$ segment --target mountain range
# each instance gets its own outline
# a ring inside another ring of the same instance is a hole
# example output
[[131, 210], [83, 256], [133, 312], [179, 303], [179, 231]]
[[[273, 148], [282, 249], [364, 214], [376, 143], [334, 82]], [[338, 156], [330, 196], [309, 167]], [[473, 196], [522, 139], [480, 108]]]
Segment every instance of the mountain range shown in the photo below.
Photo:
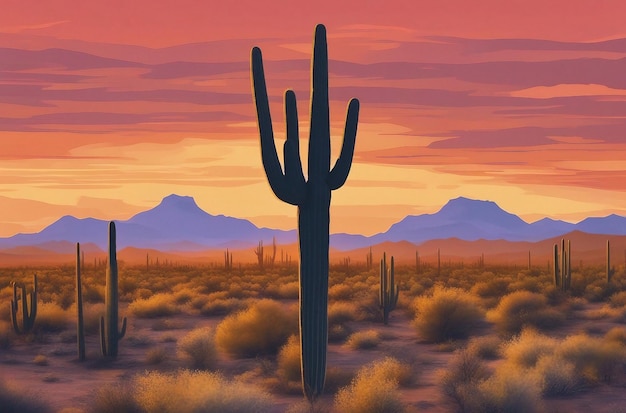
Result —
[[[580, 231], [591, 234], [626, 235], [626, 217], [615, 215], [587, 218], [577, 223], [573, 223], [545, 218], [529, 224], [517, 216], [501, 209], [496, 203], [460, 197], [449, 201], [436, 213], [407, 216], [384, 232], [369, 237], [357, 234], [332, 234], [330, 239], [331, 245], [335, 250], [347, 251], [387, 242], [407, 241], [415, 245], [434, 240], [455, 238], [463, 241], [500, 240], [515, 242], [534, 242], [559, 236], [574, 231]], [[274, 236], [278, 244], [290, 244], [297, 241], [297, 232], [258, 227], [248, 220], [220, 215], [212, 215], [202, 210], [191, 196], [168, 195], [154, 208], [137, 214], [125, 221], [116, 221], [118, 248], [133, 247], [138, 248], [185, 252], [224, 248], [250, 248], [262, 240], [269, 244]], [[71, 216], [64, 216], [38, 233], [20, 234], [0, 239], [0, 249], [5, 250], [18, 247], [37, 246], [52, 251], [63, 243], [90, 243], [104, 250], [106, 246], [108, 221], [92, 218], [79, 219]]]

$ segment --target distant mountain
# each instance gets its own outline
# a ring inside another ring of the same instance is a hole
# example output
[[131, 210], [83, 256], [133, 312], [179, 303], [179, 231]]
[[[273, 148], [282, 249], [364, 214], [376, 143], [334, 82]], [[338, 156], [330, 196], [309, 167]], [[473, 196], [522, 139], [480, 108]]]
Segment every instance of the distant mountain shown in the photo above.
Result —
[[[256, 227], [251, 221], [221, 215], [215, 216], [207, 213], [200, 208], [192, 197], [173, 195], [169, 195], [162, 200], [160, 204], [149, 210], [139, 213], [125, 221], [116, 221], [118, 248], [130, 247], [177, 251], [185, 251], [234, 246], [240, 247], [256, 245], [260, 239], [270, 243], [274, 236], [278, 243], [291, 243], [297, 240], [296, 230], [287, 231]], [[107, 247], [108, 221], [90, 218], [79, 219], [66, 215], [37, 234], [18, 234], [12, 237], [0, 239], [0, 248], [9, 248], [18, 246], [35, 245], [57, 241], [92, 243], [103, 249]]]
[[[532, 223], [527, 223], [517, 216], [501, 209], [496, 203], [459, 197], [448, 202], [437, 213], [408, 216], [393, 225], [385, 232], [369, 237], [356, 234], [331, 234], [330, 245], [338, 251], [347, 251], [387, 242], [407, 241], [414, 244], [420, 244], [427, 241], [453, 238], [464, 241], [489, 240], [503, 240], [513, 242], [534, 242], [560, 236], [575, 230], [591, 234], [626, 235], [626, 218], [615, 215], [588, 218], [576, 224], [545, 218]], [[260, 239], [269, 244], [274, 236], [279, 244], [290, 244], [297, 241], [297, 230], [287, 231], [258, 227], [248, 220], [207, 213], [200, 208], [192, 197], [175, 195], [166, 196], [155, 208], [139, 213], [125, 221], [116, 221], [118, 233], [118, 248], [130, 247], [168, 251], [200, 251], [213, 248], [228, 248], [242, 249], [255, 246]], [[5, 249], [26, 246], [46, 246], [55, 251], [54, 242], [92, 243], [104, 250], [107, 242], [107, 221], [90, 218], [80, 219], [70, 216], [64, 216], [38, 233], [30, 234], [20, 234], [7, 238], [0, 238], [0, 249]]]

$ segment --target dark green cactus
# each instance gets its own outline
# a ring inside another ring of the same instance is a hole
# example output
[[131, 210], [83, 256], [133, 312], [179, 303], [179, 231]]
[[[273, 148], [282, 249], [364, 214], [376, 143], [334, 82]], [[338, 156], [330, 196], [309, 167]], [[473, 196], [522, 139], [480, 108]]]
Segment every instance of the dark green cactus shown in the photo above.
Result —
[[554, 285], [564, 291], [570, 290], [571, 282], [571, 243], [568, 239], [567, 242], [562, 238], [560, 253], [558, 244], [554, 244], [554, 263], [553, 267], [554, 271]]
[[[13, 289], [13, 298], [10, 304], [10, 311], [13, 328], [17, 334], [25, 334], [33, 329], [37, 313], [37, 304], [38, 288], [37, 275], [33, 274], [33, 289], [28, 295], [26, 292], [26, 285], [14, 282], [12, 283]], [[18, 314], [19, 300], [22, 300], [22, 309], [21, 313], [22, 325], [20, 329], [18, 318]], [[18, 296], [17, 292], [18, 286], [21, 291], [21, 295]]]
[[399, 288], [395, 283], [394, 256], [391, 257], [390, 268], [387, 268], [386, 255], [384, 252], [380, 265], [380, 274], [379, 297], [379, 305], [382, 311], [384, 324], [387, 325], [389, 318], [389, 313], [396, 308], [399, 295]]
[[275, 195], [283, 201], [298, 207], [298, 224], [300, 259], [300, 329], [303, 391], [311, 402], [322, 393], [325, 379], [328, 329], [327, 311], [328, 297], [329, 245], [329, 228], [331, 191], [339, 188], [345, 183], [351, 167], [357, 130], [359, 102], [353, 98], [348, 105], [347, 118], [341, 151], [335, 166], [330, 169], [330, 132], [328, 82], [328, 60], [326, 30], [323, 25], [317, 25], [315, 31], [312, 72], [311, 111], [308, 160], [308, 181], [304, 177], [299, 151], [298, 121], [295, 92], [288, 90], [285, 94], [285, 105], [287, 138], [284, 144], [284, 174], [275, 146], [261, 52], [257, 46], [252, 49], [252, 64], [253, 90], [259, 125], [262, 161], [270, 185]]
[[611, 267], [610, 260], [610, 242], [611, 241], [607, 240], [606, 249], [606, 277], [607, 283], [610, 283], [613, 275], [614, 275], [615, 271], [615, 269]]
[[79, 361], [85, 361], [85, 342], [84, 331], [83, 310], [82, 287], [81, 275], [80, 246], [78, 242], [76, 245], [76, 293], [77, 315], [77, 348]]
[[118, 271], [116, 255], [116, 232], [114, 222], [109, 222], [109, 245], [106, 276], [105, 305], [105, 317], [101, 317], [100, 324], [101, 349], [104, 357], [116, 357], [118, 353], [118, 341], [124, 337], [126, 330], [127, 321], [126, 317], [123, 318], [121, 331], [118, 331]]

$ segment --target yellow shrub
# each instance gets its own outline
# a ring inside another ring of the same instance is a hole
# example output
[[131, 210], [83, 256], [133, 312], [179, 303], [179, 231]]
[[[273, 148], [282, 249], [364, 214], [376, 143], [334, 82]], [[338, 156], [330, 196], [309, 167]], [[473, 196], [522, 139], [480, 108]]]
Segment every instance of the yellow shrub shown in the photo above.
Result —
[[185, 360], [189, 363], [191, 368], [198, 369], [211, 369], [215, 367], [217, 360], [217, 352], [215, 344], [214, 333], [211, 328], [206, 327], [192, 330], [183, 337], [177, 343], [177, 349], [179, 357]]

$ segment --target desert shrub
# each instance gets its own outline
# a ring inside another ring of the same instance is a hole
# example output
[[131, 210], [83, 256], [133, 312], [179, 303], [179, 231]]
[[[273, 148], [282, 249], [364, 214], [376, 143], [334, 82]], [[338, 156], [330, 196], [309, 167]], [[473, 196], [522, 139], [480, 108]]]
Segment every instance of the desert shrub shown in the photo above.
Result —
[[236, 413], [249, 412], [254, 413], [269, 412], [272, 405], [270, 395], [253, 386], [234, 381], [229, 381], [216, 373], [183, 370], [172, 374], [166, 374], [155, 372], [149, 372], [135, 378], [136, 389], [135, 398], [144, 413], [186, 413], [207, 412]]
[[483, 318], [483, 312], [479, 305], [478, 300], [472, 295], [460, 289], [435, 287], [430, 297], [419, 297], [415, 299], [416, 317], [413, 324], [423, 339], [433, 342], [442, 342], [447, 340], [467, 337]]
[[381, 340], [380, 335], [376, 330], [367, 330], [363, 331], [359, 331], [354, 333], [349, 336], [345, 344], [350, 348], [354, 350], [367, 349], [371, 349], [376, 347], [380, 344]]
[[622, 365], [626, 360], [626, 349], [623, 344], [615, 341], [608, 341], [601, 338], [591, 337], [584, 334], [579, 334], [566, 337], [555, 351], [556, 355], [569, 362], [574, 365], [577, 373], [584, 379], [587, 384], [594, 384], [601, 381], [610, 382], [616, 368]]
[[369, 374], [375, 376], [381, 376], [394, 381], [403, 386], [408, 386], [412, 384], [414, 379], [414, 373], [411, 364], [401, 363], [398, 359], [388, 356], [371, 364], [370, 370]]
[[209, 300], [201, 307], [200, 311], [202, 315], [213, 316], [222, 315], [226, 315], [231, 313], [242, 309], [246, 306], [245, 301], [235, 298], [219, 298], [217, 299]]
[[277, 376], [284, 381], [301, 381], [301, 361], [299, 337], [296, 335], [291, 335], [288, 340], [287, 343], [282, 346], [278, 354], [277, 361]]
[[153, 318], [172, 315], [180, 312], [179, 308], [174, 304], [174, 298], [171, 294], [159, 293], [145, 299], [138, 299], [134, 301], [129, 305], [128, 309], [130, 313], [139, 318]]
[[379, 363], [384, 363], [384, 361], [378, 361], [365, 366], [360, 370], [352, 381], [349, 386], [343, 388], [338, 391], [335, 397], [335, 409], [340, 412], [347, 413], [400, 413], [405, 411], [405, 407], [401, 400], [401, 398], [397, 388], [398, 384], [397, 378], [393, 377], [393, 373], [386, 367], [378, 367]]
[[622, 307], [626, 306], [626, 291], [620, 291], [610, 296], [609, 301], [610, 306], [616, 308]]
[[5, 321], [0, 321], [0, 350], [7, 350], [12, 346], [13, 342], [13, 328], [11, 324]]
[[579, 391], [581, 386], [581, 381], [575, 371], [575, 366], [571, 363], [559, 357], [551, 355], [542, 355], [533, 369], [533, 373], [537, 375], [542, 394], [547, 397], [560, 396], [567, 396], [575, 393]]
[[329, 342], [342, 342], [348, 338], [352, 332], [351, 328], [344, 324], [329, 324], [328, 338]]
[[287, 341], [288, 337], [297, 332], [298, 328], [298, 316], [295, 307], [287, 309], [278, 302], [267, 299], [262, 299], [253, 304], [246, 310], [228, 316], [217, 326], [215, 340], [218, 347], [223, 351], [235, 357], [244, 358], [267, 354], [276, 354], [282, 345]]
[[328, 366], [326, 373], [326, 377], [324, 387], [324, 392], [327, 394], [336, 394], [340, 388], [348, 386], [351, 383], [355, 376], [355, 371], [335, 366]]
[[39, 354], [34, 357], [33, 362], [35, 365], [42, 366], [47, 366], [48, 364], [48, 359], [45, 355]]
[[478, 384], [476, 391], [468, 392], [468, 404], [470, 412], [516, 413], [536, 413], [543, 412], [541, 400], [541, 389], [537, 381], [535, 376], [527, 374], [523, 371], [503, 368], [486, 380]]
[[[105, 303], [85, 303], [83, 310], [83, 319], [84, 329], [86, 334], [99, 334], [100, 328], [100, 318], [105, 315]], [[75, 305], [71, 310], [70, 309], [73, 318], [76, 313]]]
[[493, 322], [500, 333], [505, 334], [515, 334], [520, 332], [524, 326], [535, 327], [541, 329], [546, 329], [553, 328], [562, 324], [565, 318], [562, 313], [548, 307], [546, 298], [542, 295], [526, 291], [516, 291], [503, 297], [497, 307], [489, 312], [487, 316], [489, 320]]
[[328, 321], [329, 325], [342, 324], [351, 321], [357, 320], [358, 316], [358, 308], [356, 304], [349, 302], [338, 301], [340, 302], [335, 302], [329, 305], [328, 312]]
[[467, 351], [478, 356], [483, 359], [488, 359], [492, 360], [498, 358], [502, 342], [500, 338], [496, 336], [483, 336], [481, 337], [474, 337], [470, 339], [467, 345]]
[[162, 347], [154, 347], [146, 352], [145, 359], [146, 363], [152, 365], [156, 365], [162, 363], [168, 359], [167, 351]]
[[64, 330], [68, 324], [68, 312], [55, 303], [44, 302], [39, 304], [37, 307], [37, 312], [34, 329], [35, 331], [48, 332], [58, 332]]
[[299, 281], [294, 281], [278, 285], [277, 293], [278, 297], [286, 299], [297, 299], [299, 295]]
[[353, 288], [345, 284], [335, 284], [329, 288], [329, 300], [335, 301], [344, 300], [350, 300], [353, 295]]
[[438, 382], [443, 396], [457, 405], [461, 411], [467, 411], [468, 404], [469, 390], [473, 389], [475, 391], [476, 386], [490, 375], [485, 363], [475, 354], [464, 350], [460, 350], [450, 359], [446, 368], [438, 372]]
[[104, 385], [95, 392], [95, 396], [91, 405], [90, 412], [93, 413], [143, 413], [143, 411], [135, 399], [134, 394], [135, 389], [133, 383], [121, 382]]
[[605, 334], [604, 339], [610, 342], [617, 342], [626, 345], [626, 327], [614, 327]]
[[191, 368], [198, 369], [211, 369], [215, 367], [217, 360], [217, 352], [215, 344], [214, 331], [210, 328], [206, 327], [192, 330], [183, 337], [177, 343], [177, 352], [180, 358], [187, 361]]
[[4, 381], [0, 381], [0, 410], [4, 413], [45, 413], [53, 411], [39, 398], [39, 396], [26, 389], [18, 388], [11, 384]]
[[529, 368], [534, 366], [542, 356], [549, 355], [553, 353], [559, 344], [556, 339], [543, 335], [531, 329], [524, 329], [520, 335], [515, 337], [505, 344], [503, 352], [508, 361], [513, 364], [524, 368]]

